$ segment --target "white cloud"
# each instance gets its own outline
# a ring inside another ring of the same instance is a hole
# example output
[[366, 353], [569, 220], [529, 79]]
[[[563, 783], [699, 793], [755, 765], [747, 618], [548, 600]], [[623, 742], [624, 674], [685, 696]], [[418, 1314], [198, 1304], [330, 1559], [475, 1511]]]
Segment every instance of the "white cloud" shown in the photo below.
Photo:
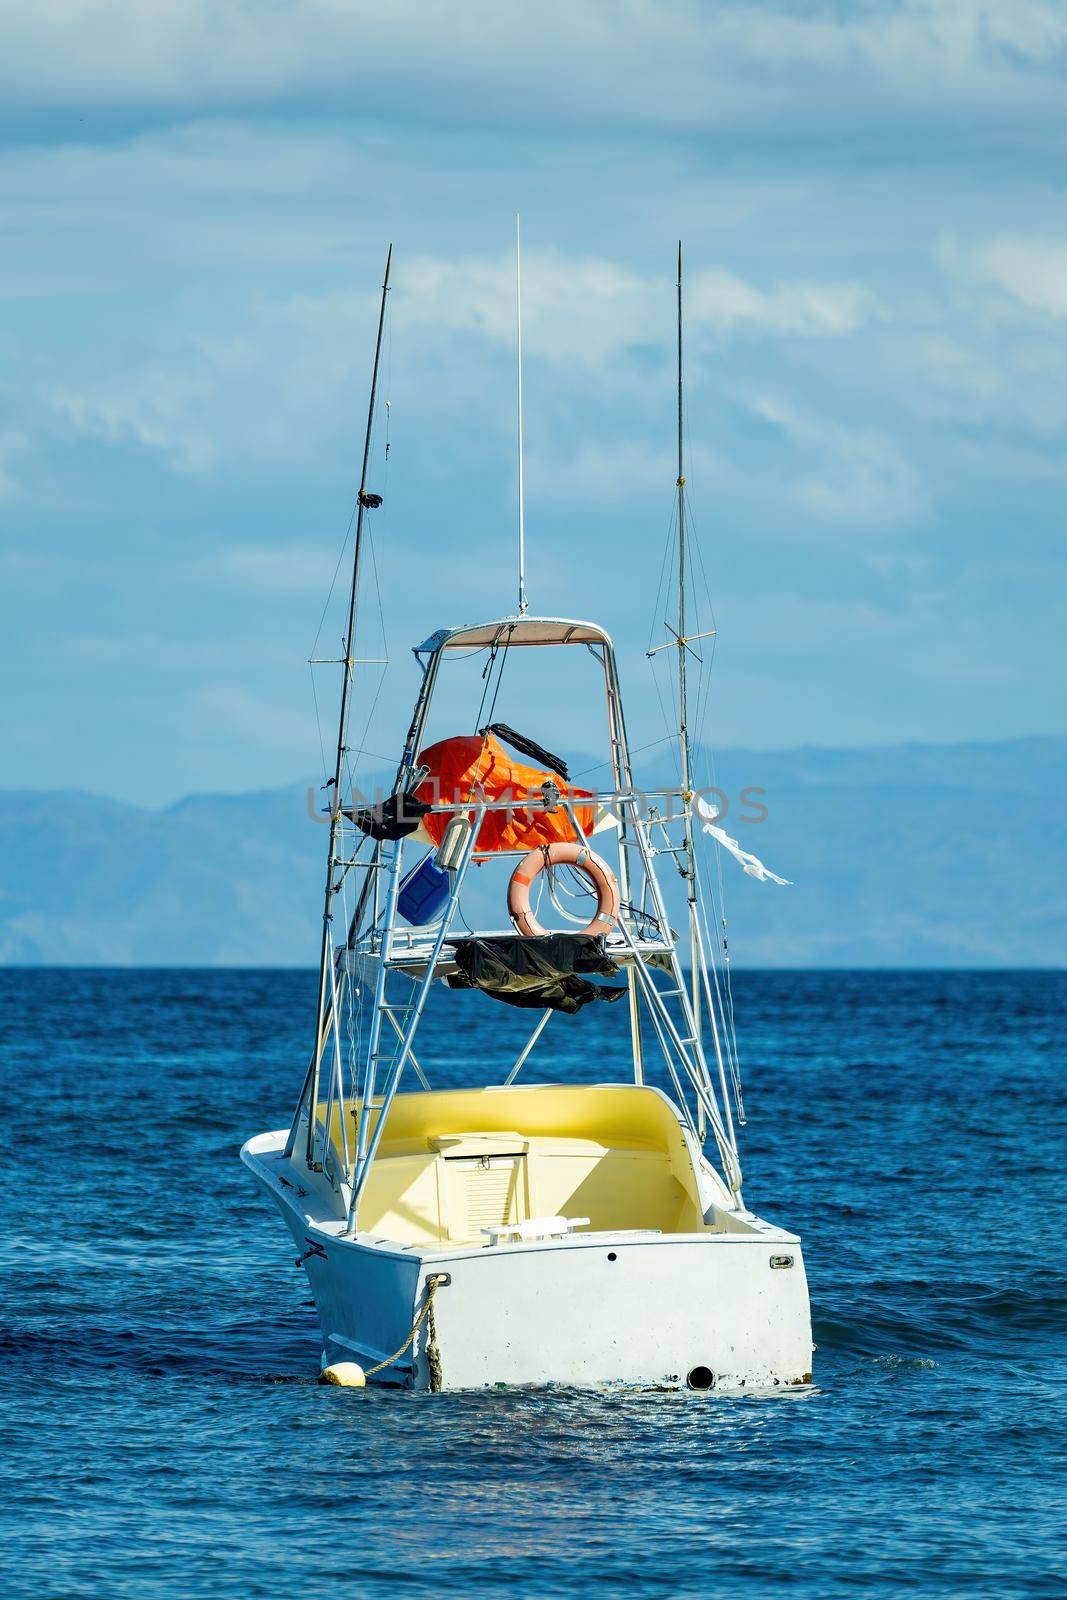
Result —
[[[151, 352], [148, 363], [102, 374], [86, 369], [46, 391], [48, 408], [79, 435], [113, 443], [131, 442], [156, 455], [176, 474], [204, 476], [222, 462], [301, 461], [320, 449], [325, 429], [347, 427], [356, 393], [362, 405], [368, 337], [377, 313], [373, 291], [332, 290], [255, 302], [227, 338], [200, 337]], [[497, 370], [513, 359], [515, 336], [514, 262], [502, 254], [452, 258], [417, 256], [407, 259], [392, 302], [392, 325], [397, 334], [401, 422], [470, 418], [471, 425], [492, 428], [495, 446], [513, 428], [510, 379]], [[571, 404], [599, 410], [601, 385], [632, 411], [642, 403], [649, 363], [666, 371], [672, 355], [672, 284], [667, 274], [655, 279], [602, 258], [539, 250], [523, 253], [524, 344], [532, 376], [539, 363]], [[720, 267], [697, 271], [687, 279], [687, 331], [692, 379], [710, 348], [733, 336], [843, 340], [883, 312], [874, 294], [856, 282], [783, 281], [764, 288]], [[619, 461], [615, 446], [591, 437], [574, 482], [601, 483], [618, 499], [624, 479], [634, 490], [657, 477], [643, 448]], [[488, 375], [504, 406], [486, 401]]]
[[[8, 104], [146, 107], [194, 112], [241, 104], [380, 117], [406, 97], [410, 116], [460, 122], [512, 123], [553, 114], [571, 124], [713, 128], [729, 122], [759, 127], [804, 105], [821, 124], [839, 117], [841, 106], [863, 105], [874, 90], [942, 119], [948, 106], [1010, 101], [1023, 114], [1033, 105], [1032, 73], [1057, 60], [1067, 42], [1067, 16], [1057, 0], [912, 0], [843, 7], [828, 0], [800, 8], [756, 0], [654, 0], [545, 0], [534, 10], [516, 0], [467, 0], [461, 8], [412, 0], [281, 0], [267, 7], [247, 0], [129, 0], [35, 0], [6, 19], [3, 81]], [[837, 101], [824, 90], [836, 78]]]
[[[385, 241], [398, 241], [384, 389], [394, 400], [390, 478], [380, 519], [383, 594], [396, 649], [447, 618], [494, 610], [512, 597], [514, 496], [513, 209], [524, 211], [531, 589], [539, 605], [584, 608], [593, 569], [603, 615], [639, 655], [672, 493], [673, 240], [686, 237], [691, 480], [726, 640], [750, 637], [773, 687], [812, 703], [781, 736], [835, 735], [832, 702], [813, 701], [807, 660], [783, 653], [767, 589], [856, 605], [855, 635], [825, 643], [833, 673], [875, 704], [882, 684], [863, 657], [875, 616], [916, 608], [903, 643], [921, 661], [928, 631], [951, 643], [966, 611], [989, 636], [1005, 625], [999, 580], [952, 602], [983, 541], [1011, 550], [1010, 627], [1045, 638], [1048, 553], [1060, 539], [1064, 453], [1049, 431], [1067, 426], [1059, 256], [1035, 276], [1033, 246], [1067, 238], [1055, 186], [1063, 8], [1025, 3], [697, 4], [433, 5], [306, 4], [158, 0], [150, 9], [85, 0], [84, 12], [43, 0], [7, 22], [8, 127], [28, 102], [62, 107], [58, 117], [33, 116], [0, 157], [8, 375], [1, 396], [21, 548], [63, 551], [66, 589], [18, 561], [9, 652], [35, 659], [32, 739], [50, 737], [49, 697], [67, 693], [71, 659], [40, 630], [41, 593], [58, 630], [91, 614], [116, 649], [76, 676], [97, 688], [100, 784], [120, 743], [168, 766], [177, 789], [205, 708], [172, 697], [234, 676], [267, 699], [303, 691], [312, 637], [351, 505]], [[213, 762], [243, 788], [255, 752], [237, 742], [243, 707], [215, 701]], [[175, 715], [123, 730], [109, 703], [134, 678], [146, 693], [167, 679]], [[975, 243], [977, 269], [936, 271], [931, 244], [946, 228]], [[932, 671], [908, 717], [920, 729], [939, 686]], [[218, 660], [186, 659], [185, 640], [218, 640]], [[173, 633], [173, 649], [144, 644], [145, 617]], [[112, 564], [85, 591], [86, 553]], [[737, 714], [756, 722], [767, 706], [749, 697]], [[766, 398], [757, 419], [737, 398], [754, 394]]]
[[[578, 258], [543, 250], [523, 253], [523, 339], [530, 354], [547, 362], [596, 368], [649, 341], [650, 331], [662, 325], [671, 300], [669, 279], [643, 276], [597, 257]], [[705, 336], [743, 330], [803, 337], [841, 337], [853, 332], [879, 311], [878, 298], [861, 283], [794, 281], [761, 288], [722, 268], [705, 268], [685, 277], [687, 338], [698, 346]], [[471, 334], [510, 348], [515, 340], [515, 268], [510, 256], [446, 260], [418, 258], [404, 267], [404, 316], [411, 327]]]
[[[577, 442], [571, 451], [561, 456], [527, 456], [527, 478], [536, 506], [559, 508], [578, 505], [608, 508], [636, 502], [668, 514], [674, 502], [677, 467], [676, 456], [668, 449], [656, 450], [642, 437], [618, 438], [592, 438]], [[703, 445], [687, 446], [687, 475], [706, 483], [723, 470], [723, 461]]]
[[100, 389], [55, 389], [50, 398], [53, 410], [79, 434], [111, 442], [130, 441], [164, 456], [174, 471], [196, 474], [208, 470], [215, 460], [215, 449], [210, 433], [197, 422], [195, 413], [203, 407], [204, 395], [188, 370], [163, 371], [157, 369], [134, 374], [127, 380], [107, 380]]
[[29, 448], [30, 439], [24, 431], [17, 429], [2, 429], [0, 433], [0, 498], [6, 497], [14, 493], [17, 486], [15, 478], [11, 470], [13, 462]]
[[974, 250], [969, 259], [970, 269], [975, 276], [998, 287], [1027, 309], [1055, 317], [1067, 317], [1067, 240], [1030, 235], [1002, 234], [985, 241]]
[[940, 239], [934, 257], [946, 276], [949, 293], [936, 315], [926, 315], [924, 329], [912, 329], [891, 354], [901, 380], [915, 383], [916, 416], [936, 425], [949, 420], [984, 433], [974, 444], [989, 465], [998, 460], [1007, 468], [1009, 454], [1016, 458], [1010, 470], [1019, 470], [1028, 451], [1030, 464], [1023, 469], [1031, 488], [1059, 462], [1039, 452], [1043, 442], [1067, 430], [1067, 392], [1062, 381], [1067, 345], [1067, 238], [1032, 232], [1005, 231], [967, 242], [955, 235]]
[[242, 543], [221, 550], [217, 563], [219, 575], [243, 590], [254, 589], [280, 595], [309, 593], [324, 597], [328, 591], [336, 557], [332, 559], [325, 540], [262, 545]]
[[821, 520], [849, 527], [907, 527], [929, 512], [928, 494], [916, 469], [893, 439], [870, 429], [845, 426], [796, 409], [778, 397], [762, 396], [750, 402], [751, 411], [801, 448], [805, 465], [791, 477], [790, 491], [798, 505]]
[[763, 291], [724, 270], [704, 270], [697, 273], [689, 287], [688, 312], [698, 328], [703, 324], [712, 329], [752, 328], [773, 333], [806, 337], [837, 337], [849, 334], [881, 312], [877, 296], [863, 285], [847, 282], [794, 281], [777, 284]]
[[314, 736], [313, 723], [306, 707], [293, 695], [291, 704], [280, 704], [277, 697], [262, 689], [231, 681], [219, 681], [198, 686], [192, 697], [205, 730], [234, 740], [240, 748], [262, 743], [269, 748], [305, 749], [310, 754]]

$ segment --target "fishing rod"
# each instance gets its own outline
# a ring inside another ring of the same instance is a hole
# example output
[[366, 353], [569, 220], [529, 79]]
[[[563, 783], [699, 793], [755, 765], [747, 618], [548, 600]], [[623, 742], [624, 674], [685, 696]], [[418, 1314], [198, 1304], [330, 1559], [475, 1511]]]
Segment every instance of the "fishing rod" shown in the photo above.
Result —
[[382, 289], [358, 497], [352, 571], [344, 649], [342, 687], [334, 775], [326, 786], [331, 791], [329, 844], [324, 899], [317, 1014], [313, 1053], [306, 1086], [310, 1082], [306, 1151], [307, 1166], [316, 1167], [314, 1148], [321, 1057], [329, 1024], [326, 1015], [331, 992], [330, 973], [331, 930], [342, 813], [342, 787], [354, 669], [354, 648], [358, 591], [363, 554], [365, 512], [381, 505], [381, 497], [368, 491], [367, 479], [392, 256], [392, 243], [388, 250]]

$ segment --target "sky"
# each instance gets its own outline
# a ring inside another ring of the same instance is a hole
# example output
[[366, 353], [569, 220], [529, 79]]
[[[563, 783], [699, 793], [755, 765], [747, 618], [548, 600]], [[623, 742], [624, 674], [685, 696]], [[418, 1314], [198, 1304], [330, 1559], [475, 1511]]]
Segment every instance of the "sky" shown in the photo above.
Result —
[[[339, 653], [336, 570], [353, 510], [384, 254], [395, 251], [371, 485], [384, 495], [362, 609], [361, 653], [393, 664], [361, 669], [355, 711], [360, 733], [389, 755], [402, 737], [416, 680], [409, 647], [440, 626], [509, 612], [515, 597], [514, 214], [522, 213], [528, 584], [535, 611], [597, 618], [615, 633], [635, 744], [664, 732], [645, 648], [665, 636], [657, 590], [674, 498], [674, 283], [677, 240], [686, 246], [687, 489], [718, 635], [705, 735], [719, 746], [855, 745], [1064, 734], [1063, 528], [1067, 486], [1067, 8], [1047, 0], [861, 0], [800, 4], [615, 0], [366, 4], [359, 0], [39, 0], [0, 23], [0, 785], [81, 788], [160, 806], [192, 791], [260, 789], [315, 774], [333, 738], [337, 669], [317, 669], [318, 719], [307, 658]], [[549, 747], [592, 748], [602, 712], [551, 673], [513, 712]]]

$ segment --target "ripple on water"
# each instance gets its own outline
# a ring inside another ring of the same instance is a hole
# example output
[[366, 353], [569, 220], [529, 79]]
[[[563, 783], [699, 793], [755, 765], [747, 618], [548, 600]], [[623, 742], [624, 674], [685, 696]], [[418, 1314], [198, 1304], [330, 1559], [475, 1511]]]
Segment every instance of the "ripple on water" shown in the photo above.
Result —
[[[41, 1152], [35, 1179], [0, 1191], [0, 1444], [12, 1466], [0, 1515], [9, 1594], [235, 1599], [330, 1589], [362, 1597], [447, 1594], [697, 1596], [729, 1589], [746, 1597], [1062, 1595], [1055, 1494], [1065, 1464], [1061, 1329], [1067, 1288], [1048, 1221], [1059, 1200], [1057, 1031], [1067, 987], [1059, 975], [737, 974], [735, 993], [752, 1074], [745, 1148], [749, 1198], [766, 1214], [802, 1232], [815, 1307], [815, 1384], [806, 1390], [755, 1394], [504, 1392], [433, 1396], [320, 1387], [318, 1327], [284, 1230], [235, 1158], [246, 1134], [286, 1123], [314, 991], [311, 973], [0, 973], [0, 1061], [10, 1149]], [[557, 1036], [552, 1068], [561, 1077], [623, 1072], [610, 1018], [585, 1014]], [[448, 1066], [456, 1018], [498, 1031], [501, 1059], [512, 1049], [514, 1022], [475, 996], [433, 997], [424, 1054]], [[1004, 1182], [1006, 1151], [1027, 1149], [1025, 1185]], [[46, 1127], [65, 1157], [51, 1169]]]

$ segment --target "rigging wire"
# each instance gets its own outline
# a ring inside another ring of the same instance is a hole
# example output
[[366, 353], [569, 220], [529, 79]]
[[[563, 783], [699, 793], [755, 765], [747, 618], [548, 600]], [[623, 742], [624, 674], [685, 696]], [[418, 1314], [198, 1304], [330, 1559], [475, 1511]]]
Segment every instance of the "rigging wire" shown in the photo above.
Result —
[[589, 883], [569, 865], [563, 869], [578, 886], [578, 892], [573, 892], [566, 887], [559, 867], [549, 865], [547, 873], [550, 900], [556, 911], [568, 921], [576, 923], [584, 923], [588, 921], [588, 911], [576, 915], [559, 903], [559, 893], [571, 900], [591, 899], [595, 897]]
[[[467, 804], [472, 801], [478, 780], [477, 774], [489, 740], [489, 726], [493, 721], [510, 642], [510, 629], [508, 637], [501, 645], [495, 641], [490, 647], [489, 659], [483, 672], [483, 688], [474, 730], [483, 729], [482, 741], [477, 760], [474, 765], [470, 791], [467, 797]], [[495, 687], [487, 716], [483, 722], [486, 699], [492, 679], [495, 657], [499, 652], [500, 660]]]
[[[678, 730], [679, 716], [677, 710], [668, 710], [667, 700], [675, 701], [673, 684], [664, 692], [661, 682], [661, 667], [670, 660], [668, 651], [649, 656], [653, 684], [666, 735], [676, 745], [674, 771], [681, 782], [680, 737]], [[668, 573], [672, 564], [671, 559], [677, 548], [677, 498], [672, 496], [656, 601], [651, 623], [647, 650], [651, 651], [656, 633], [657, 619], [660, 615]]]
[[353, 505], [349, 520], [322, 610], [310, 653], [313, 658], [316, 654], [325, 619], [332, 600], [338, 577], [351, 537], [358, 510], [358, 496]]
[[[510, 637], [501, 644], [496, 642], [490, 647], [490, 658], [483, 673], [483, 687], [475, 725], [476, 729], [493, 721], [508, 650], [510, 642]], [[485, 717], [485, 704], [491, 683], [496, 658], [499, 653], [500, 660], [496, 683], [489, 709], [488, 717]], [[483, 751], [488, 735], [486, 733], [483, 737]]]
[[[710, 897], [718, 913], [712, 939], [704, 906], [700, 904], [700, 915], [711, 951], [724, 1038], [739, 1123], [744, 1126], [745, 1118], [742, 1096], [726, 918], [726, 894], [721, 851], [713, 850], [715, 880], [718, 893], [717, 906], [714, 889]], [[701, 659], [697, 691], [696, 740], [704, 773], [710, 778], [709, 788], [718, 787], [713, 749], [705, 740], [705, 728], [710, 708], [717, 632], [712, 633], [706, 668]], [[717, 621], [701, 541], [686, 536], [686, 549], [695, 554], [711, 629], [717, 630]], [[688, 516], [687, 531], [697, 528], [689, 496], [683, 484], [682, 491]], [[688, 408], [684, 408], [683, 439], [688, 441]], [[719, 970], [721, 966], [724, 993], [719, 992]], [[703, 622], [699, 619], [696, 632], [702, 631]]]
[[[717, 913], [712, 931], [703, 908], [701, 912], [710, 947], [717, 959], [712, 962], [718, 992], [718, 968], [722, 970], [722, 993], [720, 997], [720, 1011], [724, 1024], [724, 1038], [740, 1125], [746, 1121], [743, 1105], [732, 984], [732, 966], [729, 954], [726, 909], [726, 885], [721, 851], [713, 848], [711, 852], [714, 883], [709, 896]], [[714, 749], [705, 739], [705, 728], [710, 709], [715, 651], [717, 636], [713, 633], [706, 669], [702, 662], [698, 678], [696, 737], [699, 761], [709, 788], [718, 788]], [[713, 599], [701, 542], [686, 540], [695, 555], [711, 628], [717, 628]], [[688, 527], [696, 528], [687, 493], [686, 504], [690, 518]]]
[[672, 535], [677, 515], [677, 507], [676, 496], [671, 496], [671, 510], [669, 515], [667, 537], [665, 542], [655, 602], [646, 649], [651, 650], [653, 646], [657, 621], [664, 595], [664, 590], [667, 577], [668, 563], [672, 547]]
[[315, 669], [309, 660], [308, 665], [314, 708], [321, 761], [321, 771], [327, 771], [327, 763], [320, 710], [315, 679]]
[[656, 665], [652, 663], [652, 679], [660, 712], [666, 731], [664, 738], [657, 742], [670, 743], [674, 748], [673, 775], [681, 782], [680, 765], [680, 735], [676, 726], [672, 729], [670, 715], [659, 679], [656, 674]]
[[[712, 632], [707, 642], [709, 646], [707, 664], [701, 660], [698, 681], [696, 726], [698, 746], [702, 745], [704, 728], [710, 707], [710, 701], [714, 675], [714, 660], [717, 643], [717, 621], [700, 539], [687, 537], [687, 549], [695, 556], [707, 609], [706, 617], [697, 610], [698, 622], [697, 632], [702, 631], [706, 621]], [[687, 492], [685, 498], [687, 513], [687, 530], [697, 528]], [[700, 607], [699, 594], [696, 603]]]
[[[678, 499], [673, 495], [647, 649], [652, 651], [672, 557], [678, 555], [679, 538], [684, 536], [686, 552], [690, 574], [699, 576], [694, 586], [692, 620], [686, 631], [691, 637], [703, 633], [710, 620], [711, 631], [707, 650], [691, 651], [697, 665], [695, 715], [691, 722], [700, 768], [710, 779], [709, 787], [715, 787], [714, 755], [705, 739], [713, 686], [717, 623], [702, 546], [695, 536], [696, 526], [688, 493], [683, 483], [680, 487], [687, 519], [684, 535], [679, 524]], [[745, 1124], [725, 914], [725, 888], [721, 852], [712, 850], [713, 887], [709, 897], [714, 915], [711, 924], [704, 903], [698, 899], [698, 913], [714, 981], [715, 1001], [707, 994], [710, 1009], [721, 1018], [724, 1054], [740, 1124]], [[673, 744], [675, 772], [681, 773], [681, 738], [678, 728], [677, 690], [669, 676], [665, 694], [658, 651], [650, 655], [653, 685], [666, 732], [664, 741]], [[687, 411], [683, 387], [683, 445], [688, 439]], [[693, 868], [699, 885], [704, 879], [696, 859]], [[668, 706], [673, 702], [674, 732]], [[670, 661], [671, 652], [664, 652], [665, 661]]]
[[[677, 733], [670, 733], [628, 751], [631, 758], [646, 751], [678, 738]], [[610, 757], [602, 761], [572, 774], [572, 781], [613, 765]]]
[[322, 769], [325, 773], [328, 768], [323, 735], [322, 722], [315, 681], [315, 667], [313, 659], [317, 654], [323, 627], [335, 590], [339, 573], [349, 545], [358, 508], [358, 499], [353, 506], [328, 589], [311, 648], [308, 661]]

